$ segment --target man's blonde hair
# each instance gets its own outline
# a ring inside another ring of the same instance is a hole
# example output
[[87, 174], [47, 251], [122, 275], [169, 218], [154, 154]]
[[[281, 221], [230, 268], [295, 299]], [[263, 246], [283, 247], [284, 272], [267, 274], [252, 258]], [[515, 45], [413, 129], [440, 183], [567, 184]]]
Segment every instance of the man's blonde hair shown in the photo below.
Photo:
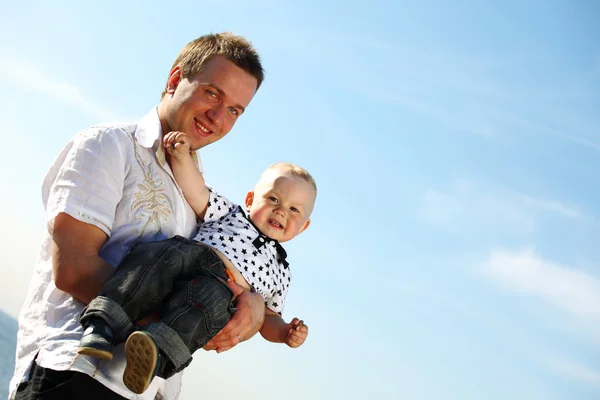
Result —
[[[229, 32], [205, 35], [198, 38], [187, 44], [180, 52], [173, 64], [171, 70], [176, 66], [180, 67], [183, 78], [190, 78], [203, 70], [207, 62], [217, 56], [222, 56], [233, 63], [252, 76], [257, 80], [257, 91], [264, 79], [264, 71], [261, 64], [260, 57], [250, 42], [246, 39]], [[168, 81], [161, 95], [161, 99], [166, 95]]]
[[307, 182], [315, 189], [315, 192], [317, 192], [317, 188], [316, 183], [314, 179], [308, 171], [301, 167], [297, 165], [290, 163], [284, 162], [281, 162], [270, 165], [261, 175], [260, 180], [264, 178], [268, 172], [275, 170], [279, 171], [285, 175], [298, 177], [305, 180]]

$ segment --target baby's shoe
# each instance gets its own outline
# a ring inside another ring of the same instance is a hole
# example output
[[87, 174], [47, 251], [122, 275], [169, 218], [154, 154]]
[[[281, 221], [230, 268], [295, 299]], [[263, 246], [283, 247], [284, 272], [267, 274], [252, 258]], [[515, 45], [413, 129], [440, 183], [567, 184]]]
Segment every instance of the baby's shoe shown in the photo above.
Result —
[[102, 318], [92, 318], [84, 324], [84, 331], [78, 352], [80, 354], [107, 360], [111, 360], [113, 357], [112, 351], [113, 347], [113, 335], [111, 329]]
[[123, 377], [124, 384], [133, 392], [139, 394], [143, 393], [148, 387], [154, 377], [159, 373], [165, 358], [160, 353], [152, 337], [146, 331], [134, 331], [128, 338], [125, 345], [125, 353], [127, 362]]

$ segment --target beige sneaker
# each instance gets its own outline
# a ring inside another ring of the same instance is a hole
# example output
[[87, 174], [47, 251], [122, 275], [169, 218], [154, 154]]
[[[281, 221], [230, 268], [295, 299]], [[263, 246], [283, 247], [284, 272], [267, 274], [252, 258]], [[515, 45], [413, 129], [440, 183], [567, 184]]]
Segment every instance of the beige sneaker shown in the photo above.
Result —
[[159, 354], [158, 349], [150, 335], [146, 332], [142, 331], [134, 331], [128, 338], [125, 345], [125, 352], [127, 364], [123, 376], [123, 381], [127, 388], [137, 394], [143, 393], [148, 387], [156, 374], [156, 370]]

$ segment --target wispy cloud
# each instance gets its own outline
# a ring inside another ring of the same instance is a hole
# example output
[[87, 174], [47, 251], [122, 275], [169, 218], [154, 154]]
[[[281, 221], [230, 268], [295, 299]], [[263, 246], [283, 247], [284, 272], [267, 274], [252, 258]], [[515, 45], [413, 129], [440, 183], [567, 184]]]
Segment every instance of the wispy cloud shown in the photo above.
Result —
[[422, 214], [426, 221], [435, 225], [440, 229], [445, 231], [456, 232], [476, 231], [493, 227], [497, 229], [506, 228], [529, 232], [534, 230], [535, 224], [533, 216], [518, 208], [511, 207], [509, 202], [504, 202], [492, 196], [480, 193], [470, 193], [468, 188], [459, 188], [454, 192], [445, 192], [434, 189], [428, 189], [424, 195], [423, 202]]
[[117, 120], [118, 118], [114, 113], [102, 107], [85, 97], [78, 86], [49, 75], [44, 71], [24, 61], [7, 55], [3, 55], [0, 67], [0, 78], [8, 81], [17, 83], [20, 86], [45, 95], [62, 102], [88, 115], [103, 121], [112, 120]]
[[479, 229], [502, 228], [527, 232], [535, 230], [537, 217], [543, 214], [572, 219], [587, 220], [592, 218], [585, 215], [577, 206], [564, 204], [562, 201], [537, 198], [533, 196], [509, 190], [501, 189], [475, 183], [464, 178], [460, 178], [453, 181], [450, 186], [445, 190], [430, 188], [425, 191], [423, 198], [422, 215], [429, 222], [436, 225], [441, 229], [455, 232], [460, 231], [470, 231]]
[[[600, 126], [596, 121], [585, 121], [585, 128], [580, 128], [576, 130], [574, 128], [566, 129], [559, 129], [537, 121], [529, 117], [525, 117], [512, 112], [497, 110], [492, 113], [497, 119], [501, 120], [517, 129], [518, 133], [523, 132], [545, 136], [550, 136], [570, 142], [595, 150], [600, 150], [600, 142], [595, 134]], [[571, 118], [567, 123], [571, 126], [575, 124]]]
[[544, 200], [535, 198], [530, 196], [524, 195], [523, 197], [525, 204], [530, 204], [534, 206], [551, 212], [555, 212], [564, 216], [577, 219], [584, 219], [585, 217], [580, 210], [576, 207], [564, 205], [564, 204], [558, 201], [554, 200]]
[[600, 278], [572, 267], [543, 259], [531, 249], [516, 250], [493, 250], [482, 266], [484, 273], [499, 284], [511, 290], [539, 297], [553, 304], [563, 310], [595, 326], [600, 328]]
[[[551, 79], [530, 80], [525, 83], [512, 77], [535, 72], [531, 70], [540, 60], [534, 61], [529, 53], [519, 51], [483, 56], [461, 52], [454, 48], [437, 46], [413, 48], [394, 44], [380, 38], [356, 36], [349, 32], [344, 35], [314, 30], [298, 36], [296, 45], [289, 48], [302, 50], [310, 57], [319, 57], [320, 65], [327, 63], [328, 79], [363, 96], [407, 109], [436, 121], [451, 131], [466, 132], [486, 137], [508, 135], [518, 138], [533, 136], [537, 138], [564, 140], [593, 150], [600, 150], [600, 139], [597, 135], [600, 123], [595, 117], [583, 114], [578, 104], [589, 104], [591, 96], [596, 96], [597, 92], [589, 82], [596, 79], [597, 63], [590, 65], [590, 75], [583, 85], [576, 79], [557, 70]], [[368, 84], [361, 84], [357, 77], [368, 76]], [[342, 45], [350, 41], [354, 44], [351, 48]]]
[[557, 373], [561, 376], [590, 384], [594, 386], [600, 387], [600, 371], [594, 369], [581, 363], [568, 360], [552, 358], [542, 361], [545, 365]]

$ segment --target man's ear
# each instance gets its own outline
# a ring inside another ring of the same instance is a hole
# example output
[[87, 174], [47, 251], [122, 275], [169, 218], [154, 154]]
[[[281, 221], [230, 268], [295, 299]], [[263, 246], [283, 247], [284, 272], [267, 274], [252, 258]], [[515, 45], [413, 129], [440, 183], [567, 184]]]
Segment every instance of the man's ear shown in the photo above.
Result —
[[253, 191], [249, 191], [246, 196], [245, 203], [247, 211], [249, 212], [251, 207], [253, 203], [254, 193]]
[[182, 77], [182, 75], [181, 70], [179, 66], [175, 66], [171, 71], [168, 78], [166, 92], [170, 94], [174, 94], [175, 90], [181, 81]]

